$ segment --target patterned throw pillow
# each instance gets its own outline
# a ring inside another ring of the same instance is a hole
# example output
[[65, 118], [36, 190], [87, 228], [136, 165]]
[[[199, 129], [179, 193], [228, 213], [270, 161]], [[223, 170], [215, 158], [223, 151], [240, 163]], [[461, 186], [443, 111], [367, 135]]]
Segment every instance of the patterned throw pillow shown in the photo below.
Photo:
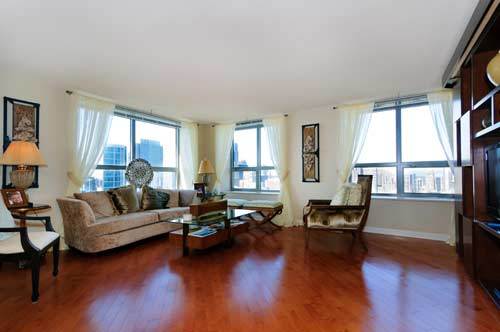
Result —
[[144, 186], [142, 190], [141, 206], [143, 210], [164, 209], [168, 208], [168, 204], [170, 197], [169, 193], [164, 191], [156, 190], [148, 186]]
[[331, 201], [330, 205], [335, 206], [353, 206], [362, 204], [363, 196], [363, 189], [362, 185], [353, 183], [348, 183], [341, 186], [341, 187], [334, 196]]
[[117, 215], [118, 213], [115, 208], [111, 195], [106, 192], [102, 191], [96, 192], [75, 193], [74, 198], [87, 202], [94, 213], [96, 218], [100, 218], [112, 216]]
[[361, 205], [362, 204], [363, 196], [363, 188], [361, 184], [350, 184], [349, 192], [346, 205], [353, 206]]
[[331, 201], [330, 205], [335, 206], [343, 206], [347, 204], [348, 195], [349, 193], [349, 189], [348, 185], [342, 185], [341, 187], [334, 196]]
[[139, 201], [137, 197], [136, 192], [135, 186], [128, 186], [112, 189], [108, 191], [112, 198], [114, 204], [116, 208], [119, 212], [121, 214], [136, 212], [140, 210]]

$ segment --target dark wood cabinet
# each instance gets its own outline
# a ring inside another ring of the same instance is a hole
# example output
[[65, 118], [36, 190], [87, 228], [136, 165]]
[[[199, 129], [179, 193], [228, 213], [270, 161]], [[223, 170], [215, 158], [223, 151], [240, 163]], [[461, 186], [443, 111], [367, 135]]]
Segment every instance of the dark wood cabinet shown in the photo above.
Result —
[[497, 2], [496, 7], [491, 6], [484, 18], [488, 17], [488, 21], [484, 23], [482, 29], [468, 46], [467, 53], [464, 52], [460, 61], [460, 76], [458, 84], [454, 86], [456, 90], [460, 88], [460, 111], [455, 124], [456, 131], [457, 161], [456, 174], [461, 177], [462, 183], [456, 204], [456, 232], [457, 254], [462, 258], [465, 269], [470, 276], [479, 282], [497, 304], [500, 305], [500, 234], [493, 231], [487, 227], [488, 223], [496, 218], [488, 214], [487, 201], [487, 182], [485, 151], [487, 147], [500, 142], [500, 87], [496, 87], [488, 80], [486, 70], [488, 64], [498, 53], [500, 49], [500, 7]]

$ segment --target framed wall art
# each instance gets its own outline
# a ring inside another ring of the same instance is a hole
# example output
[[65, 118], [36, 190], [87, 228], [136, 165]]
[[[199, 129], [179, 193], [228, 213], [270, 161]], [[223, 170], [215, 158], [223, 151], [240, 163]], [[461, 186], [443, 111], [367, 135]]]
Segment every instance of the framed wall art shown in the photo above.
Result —
[[319, 150], [320, 146], [319, 137], [319, 123], [314, 124], [304, 125], [302, 127], [302, 182], [320, 182], [320, 163], [319, 165], [320, 157]]
[[[39, 118], [40, 104], [8, 97], [4, 97], [3, 136], [3, 152], [5, 152], [11, 141], [16, 140], [27, 141], [34, 142], [38, 147], [39, 141]], [[13, 187], [10, 180], [10, 172], [13, 166], [5, 166], [4, 164], [2, 175], [2, 188], [11, 188]], [[33, 166], [35, 177], [33, 183], [30, 188], [38, 188], [38, 166]]]

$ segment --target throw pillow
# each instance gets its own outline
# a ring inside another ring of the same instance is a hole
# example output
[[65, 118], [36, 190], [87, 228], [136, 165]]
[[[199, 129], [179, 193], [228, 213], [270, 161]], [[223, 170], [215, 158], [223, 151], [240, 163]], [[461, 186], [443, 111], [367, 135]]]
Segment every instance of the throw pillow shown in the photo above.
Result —
[[171, 189], [161, 189], [157, 190], [168, 194], [169, 196], [169, 201], [167, 207], [170, 208], [179, 207], [180, 205], [180, 197], [179, 190]]
[[94, 213], [95, 217], [98, 218], [113, 216], [118, 214], [114, 205], [112, 199], [111, 195], [103, 191], [96, 192], [74, 193], [74, 198], [82, 200], [88, 203]]
[[[7, 208], [4, 203], [3, 199], [0, 199], [0, 228], [5, 228], [16, 227], [16, 225], [13, 218], [11, 213]], [[0, 232], [0, 240], [3, 240], [9, 238], [14, 235], [19, 233], [4, 232]]]
[[139, 201], [136, 194], [136, 190], [134, 186], [126, 186], [109, 190], [108, 192], [111, 196], [114, 204], [118, 211], [122, 214], [136, 212], [140, 210]]
[[349, 186], [345, 184], [341, 186], [341, 187], [334, 196], [331, 201], [330, 205], [335, 206], [343, 206], [347, 205], [347, 201], [349, 192]]
[[360, 205], [362, 204], [363, 196], [363, 188], [361, 184], [350, 184], [350, 186], [346, 205], [353, 206]]
[[168, 204], [170, 197], [169, 193], [163, 191], [157, 190], [147, 186], [143, 186], [142, 193], [141, 203], [142, 209], [147, 210], [159, 209], [163, 209], [168, 208]]

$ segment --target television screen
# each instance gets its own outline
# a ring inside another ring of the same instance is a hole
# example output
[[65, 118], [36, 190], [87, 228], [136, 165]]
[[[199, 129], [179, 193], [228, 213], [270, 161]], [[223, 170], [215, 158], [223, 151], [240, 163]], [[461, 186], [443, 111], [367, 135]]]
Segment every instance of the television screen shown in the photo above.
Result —
[[491, 215], [497, 217], [495, 218], [500, 219], [500, 146], [496, 145], [487, 149], [486, 155], [487, 163], [487, 195], [488, 211]]

